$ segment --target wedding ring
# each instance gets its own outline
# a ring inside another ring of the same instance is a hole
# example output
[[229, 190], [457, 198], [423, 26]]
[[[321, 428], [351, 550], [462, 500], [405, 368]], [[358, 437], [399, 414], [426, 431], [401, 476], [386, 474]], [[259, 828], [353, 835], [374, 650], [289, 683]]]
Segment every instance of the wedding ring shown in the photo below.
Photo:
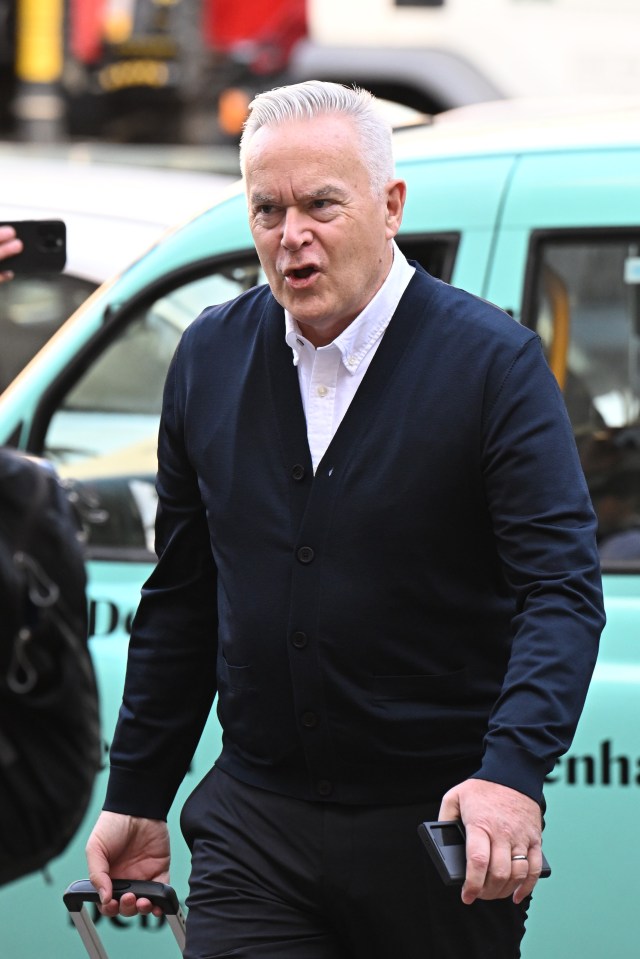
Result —
[[511, 857], [511, 861], [528, 861], [528, 857], [525, 855], [517, 855]]

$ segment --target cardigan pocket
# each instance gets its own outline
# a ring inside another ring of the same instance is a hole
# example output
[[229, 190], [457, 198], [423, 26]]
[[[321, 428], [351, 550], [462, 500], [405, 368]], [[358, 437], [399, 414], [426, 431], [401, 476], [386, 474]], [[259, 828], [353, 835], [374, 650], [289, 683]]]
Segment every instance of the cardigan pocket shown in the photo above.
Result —
[[360, 705], [358, 722], [340, 715], [333, 722], [336, 738], [336, 749], [342, 760], [357, 764], [416, 764], [421, 770], [430, 762], [437, 764], [459, 756], [476, 754], [480, 747], [487, 720], [487, 710], [477, 703], [472, 681], [473, 671], [465, 667], [457, 670], [436, 674], [377, 675], [370, 678], [365, 700]]
[[256, 687], [253, 675], [253, 671], [250, 665], [235, 666], [230, 664], [227, 660], [223, 650], [218, 658], [218, 672], [217, 676], [218, 684], [226, 687], [232, 691], [239, 691], [255, 689]]

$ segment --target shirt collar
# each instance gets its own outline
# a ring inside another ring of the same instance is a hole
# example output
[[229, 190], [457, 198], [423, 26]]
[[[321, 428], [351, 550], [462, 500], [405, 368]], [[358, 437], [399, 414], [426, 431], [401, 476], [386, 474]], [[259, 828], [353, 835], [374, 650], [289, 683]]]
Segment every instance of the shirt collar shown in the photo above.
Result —
[[[392, 266], [382, 286], [363, 310], [341, 334], [330, 345], [318, 348], [322, 350], [338, 349], [341, 353], [343, 366], [351, 373], [356, 373], [360, 364], [384, 333], [415, 270], [408, 262], [394, 241]], [[289, 312], [285, 309], [285, 329], [286, 341], [292, 350], [294, 366], [297, 366], [304, 350], [314, 351], [314, 347], [300, 332], [298, 325]]]

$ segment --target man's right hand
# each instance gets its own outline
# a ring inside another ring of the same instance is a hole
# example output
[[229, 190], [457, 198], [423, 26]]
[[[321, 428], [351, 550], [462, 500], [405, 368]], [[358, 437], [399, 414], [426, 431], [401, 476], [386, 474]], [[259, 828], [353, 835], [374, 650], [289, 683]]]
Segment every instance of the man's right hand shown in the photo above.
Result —
[[132, 916], [137, 913], [161, 915], [161, 910], [146, 899], [138, 899], [131, 893], [124, 894], [118, 903], [112, 896], [112, 878], [121, 878], [169, 883], [170, 842], [167, 824], [163, 821], [139, 818], [103, 811], [99, 817], [87, 843], [86, 852], [90, 880], [99, 892], [101, 904], [100, 910], [105, 916], [113, 917], [117, 915]]

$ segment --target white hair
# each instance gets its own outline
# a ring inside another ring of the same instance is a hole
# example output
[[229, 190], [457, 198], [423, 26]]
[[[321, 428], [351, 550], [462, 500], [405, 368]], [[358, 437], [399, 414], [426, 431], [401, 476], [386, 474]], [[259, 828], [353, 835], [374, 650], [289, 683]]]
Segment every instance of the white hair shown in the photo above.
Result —
[[240, 141], [240, 168], [245, 177], [248, 146], [254, 134], [263, 126], [274, 126], [294, 120], [312, 119], [322, 115], [341, 115], [352, 119], [358, 132], [363, 161], [369, 172], [372, 189], [375, 195], [381, 194], [385, 185], [394, 175], [391, 127], [378, 108], [374, 96], [366, 90], [318, 80], [310, 80], [264, 92], [256, 96], [251, 103]]

